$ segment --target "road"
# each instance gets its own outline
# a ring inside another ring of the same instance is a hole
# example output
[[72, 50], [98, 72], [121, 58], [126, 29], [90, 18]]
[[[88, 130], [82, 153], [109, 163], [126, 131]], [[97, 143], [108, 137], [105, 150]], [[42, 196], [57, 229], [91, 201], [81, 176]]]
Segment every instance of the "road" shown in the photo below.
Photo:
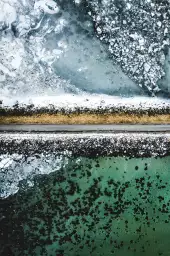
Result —
[[170, 132], [170, 125], [146, 125], [134, 124], [136, 125], [127, 124], [115, 125], [117, 124], [109, 125], [111, 124], [91, 125], [48, 125], [50, 124], [42, 125], [37, 125], [33, 124], [28, 125], [22, 124], [11, 124], [9, 125], [0, 125], [0, 132], [59, 132], [110, 132]]

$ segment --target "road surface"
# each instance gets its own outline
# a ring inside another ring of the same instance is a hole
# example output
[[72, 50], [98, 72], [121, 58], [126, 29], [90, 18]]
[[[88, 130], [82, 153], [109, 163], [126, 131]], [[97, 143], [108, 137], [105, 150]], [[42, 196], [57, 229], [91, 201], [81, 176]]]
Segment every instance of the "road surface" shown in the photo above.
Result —
[[59, 132], [110, 132], [170, 132], [170, 125], [143, 125], [137, 124], [133, 125], [131, 124], [123, 124], [119, 125], [113, 124], [114, 125], [107, 124], [103, 125], [48, 125], [50, 124], [43, 125], [29, 124], [31, 125], [19, 124], [11, 124], [9, 125], [0, 125], [0, 132]]

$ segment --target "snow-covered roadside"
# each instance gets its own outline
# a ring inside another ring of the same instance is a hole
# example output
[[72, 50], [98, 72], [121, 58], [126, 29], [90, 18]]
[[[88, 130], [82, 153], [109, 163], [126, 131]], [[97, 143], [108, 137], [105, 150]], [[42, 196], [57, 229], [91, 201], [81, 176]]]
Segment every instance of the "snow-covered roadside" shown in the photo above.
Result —
[[130, 110], [146, 110], [153, 109], [157, 110], [162, 109], [170, 109], [170, 101], [167, 99], [163, 99], [156, 97], [152, 98], [146, 97], [129, 97], [129, 98], [104, 95], [90, 94], [85, 93], [81, 95], [63, 94], [56, 96], [37, 96], [25, 99], [19, 98], [15, 98], [1, 97], [2, 101], [1, 107], [4, 108], [6, 107], [12, 109], [15, 103], [17, 102], [19, 107], [23, 107], [27, 108], [27, 106], [31, 105], [33, 106], [32, 110], [42, 108], [58, 110], [63, 109], [70, 111], [73, 111], [77, 109], [89, 109], [94, 110], [101, 109], [105, 110], [106, 109], [115, 109], [124, 108]]

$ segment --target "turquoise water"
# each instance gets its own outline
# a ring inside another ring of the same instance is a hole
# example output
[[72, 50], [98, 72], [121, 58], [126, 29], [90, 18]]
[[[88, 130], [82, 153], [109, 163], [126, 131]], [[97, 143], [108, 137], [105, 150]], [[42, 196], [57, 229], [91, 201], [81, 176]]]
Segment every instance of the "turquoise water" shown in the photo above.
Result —
[[36, 256], [41, 255], [53, 256], [62, 255], [66, 256], [111, 255], [123, 256], [142, 255], [170, 255], [170, 245], [169, 241], [170, 229], [169, 223], [170, 219], [170, 156], [161, 158], [129, 158], [119, 157], [77, 158], [70, 158], [68, 166], [48, 175], [36, 176], [34, 187], [27, 189], [24, 188], [24, 184], [20, 184], [20, 189], [18, 193], [12, 196], [0, 201], [0, 255], [23, 255]]

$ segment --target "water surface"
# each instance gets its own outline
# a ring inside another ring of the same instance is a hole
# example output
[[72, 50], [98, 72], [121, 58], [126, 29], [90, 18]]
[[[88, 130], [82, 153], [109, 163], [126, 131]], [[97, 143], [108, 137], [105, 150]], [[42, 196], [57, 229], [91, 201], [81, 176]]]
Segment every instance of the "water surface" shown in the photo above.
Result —
[[25, 181], [20, 182], [20, 189], [18, 193], [5, 199], [0, 201], [0, 212], [1, 216], [0, 235], [0, 255], [46, 255], [51, 256], [62, 255], [66, 256], [109, 255], [129, 256], [136, 255], [169, 255], [170, 251], [169, 238], [170, 230], [169, 226], [170, 214], [170, 186], [168, 181], [170, 177], [170, 156], [165, 157], [136, 158], [116, 157], [97, 157], [93, 158], [81, 157], [70, 157], [67, 164], [60, 168], [53, 166], [53, 171], [51, 174], [35, 177], [33, 187], [29, 189]]

